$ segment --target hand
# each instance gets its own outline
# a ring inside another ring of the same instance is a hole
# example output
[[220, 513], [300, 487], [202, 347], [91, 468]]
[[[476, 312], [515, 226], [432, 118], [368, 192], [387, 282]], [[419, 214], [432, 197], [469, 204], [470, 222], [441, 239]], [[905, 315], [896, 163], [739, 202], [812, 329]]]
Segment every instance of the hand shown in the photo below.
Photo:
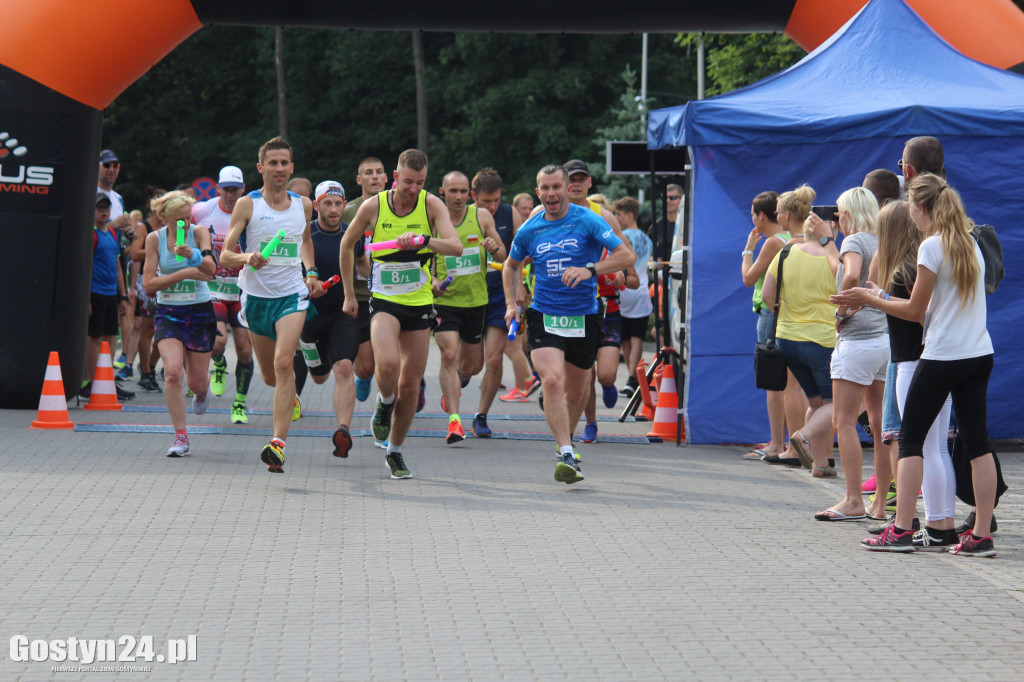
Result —
[[523, 309], [527, 308], [528, 300], [528, 294], [525, 285], [521, 282], [517, 287], [516, 294], [516, 302], [517, 306]]
[[258, 271], [267, 264], [267, 260], [263, 258], [259, 251], [255, 251], [248, 254], [246, 261], [248, 265]]
[[399, 236], [396, 240], [398, 244], [398, 248], [405, 250], [418, 250], [422, 246], [417, 244], [413, 241], [424, 236], [414, 232], [408, 232]]
[[484, 238], [483, 245], [484, 251], [489, 254], [493, 254], [500, 248], [501, 244], [496, 240], [490, 237]]
[[447, 293], [446, 290], [442, 290], [440, 287], [443, 281], [435, 277], [432, 277], [432, 284], [431, 286], [434, 297], [437, 298], [443, 296]]
[[511, 328], [512, 322], [518, 319], [519, 315], [519, 306], [512, 304], [508, 304], [506, 310], [505, 319], [505, 323], [507, 328]]
[[326, 292], [324, 290], [318, 278], [309, 277], [305, 279], [305, 283], [309, 292], [311, 300], [324, 296]]
[[119, 315], [124, 316], [128, 314], [130, 309], [129, 306], [129, 302], [126, 300], [120, 300], [118, 305]]
[[581, 282], [591, 279], [592, 275], [589, 269], [580, 267], [569, 267], [563, 272], [562, 281], [568, 288], [573, 288]]
[[834, 304], [852, 309], [870, 305], [872, 300], [877, 300], [875, 295], [868, 289], [859, 287], [842, 291], [841, 293], [830, 296], [829, 301]]
[[343, 312], [352, 317], [358, 317], [359, 308], [358, 303], [354, 297], [346, 296], [343, 307]]
[[192, 248], [186, 244], [180, 244], [175, 247], [174, 251], [175, 255], [182, 256], [186, 261], [190, 258], [193, 252]]
[[197, 267], [191, 267], [180, 271], [187, 274], [183, 279], [191, 279], [197, 281], [205, 281], [207, 282], [212, 280], [214, 276], [209, 275], [202, 271]]
[[746, 243], [745, 250], [753, 250], [757, 243], [763, 236], [757, 228], [753, 228], [749, 234]]
[[624, 286], [626, 281], [626, 278], [622, 271], [617, 271], [612, 275], [610, 277], [610, 283], [613, 287], [618, 288]]
[[822, 237], [830, 237], [834, 236], [831, 222], [827, 222], [821, 219], [817, 214], [811, 213], [808, 218], [811, 228], [811, 234], [814, 239], [819, 239]]

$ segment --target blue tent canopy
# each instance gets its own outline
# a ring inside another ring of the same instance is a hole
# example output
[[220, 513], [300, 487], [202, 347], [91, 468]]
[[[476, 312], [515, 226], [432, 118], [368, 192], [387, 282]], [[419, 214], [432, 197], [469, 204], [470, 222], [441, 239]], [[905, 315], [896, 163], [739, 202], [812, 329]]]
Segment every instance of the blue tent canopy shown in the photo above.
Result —
[[817, 190], [819, 204], [833, 204], [841, 191], [860, 184], [868, 171], [884, 167], [896, 172], [905, 141], [914, 135], [934, 135], [944, 144], [948, 180], [958, 189], [973, 220], [996, 226], [1006, 254], [1007, 276], [997, 293], [988, 297], [988, 325], [996, 350], [989, 405], [990, 436], [998, 438], [1024, 437], [1024, 411], [1012, 397], [1024, 382], [1024, 355], [1016, 347], [1024, 321], [1024, 278], [1010, 256], [1024, 248], [1021, 208], [1024, 204], [1024, 77], [968, 59], [939, 37], [903, 0], [872, 0], [828, 41], [788, 69], [752, 85], [718, 97], [651, 112], [648, 133], [649, 147], [689, 146], [692, 163], [690, 213], [692, 261], [688, 322], [689, 363], [684, 396], [690, 442], [758, 442], [768, 434], [763, 393], [754, 389], [752, 351], [756, 339], [750, 292], [740, 280], [740, 254], [750, 229], [751, 199], [763, 190], [786, 191], [806, 182]]

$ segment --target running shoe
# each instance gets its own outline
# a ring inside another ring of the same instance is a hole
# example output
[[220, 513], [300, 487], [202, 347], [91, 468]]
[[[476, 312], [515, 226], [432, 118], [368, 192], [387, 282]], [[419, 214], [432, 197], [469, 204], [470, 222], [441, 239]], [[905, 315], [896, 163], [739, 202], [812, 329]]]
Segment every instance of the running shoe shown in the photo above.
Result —
[[298, 395], [296, 395], [291, 416], [291, 421], [297, 421], [302, 415], [302, 408], [300, 399]]
[[202, 415], [207, 411], [211, 398], [211, 393], [209, 390], [200, 397], [198, 394], [193, 397], [192, 403], [193, 413], [196, 415]]
[[162, 391], [156, 380], [154, 373], [149, 373], [147, 374], [141, 374], [137, 385], [145, 391], [150, 392], [161, 393]]
[[863, 494], [870, 494], [876, 492], [877, 482], [877, 475], [872, 473], [871, 477], [864, 481], [861, 488]]
[[127, 365], [127, 361], [125, 353], [121, 353], [116, 360], [115, 359], [112, 363], [113, 368], [120, 369]]
[[283, 449], [276, 442], [270, 442], [262, 449], [260, 457], [262, 461], [268, 465], [268, 471], [274, 473], [283, 473], [283, 465], [285, 457]]
[[968, 530], [963, 535], [959, 537], [959, 543], [949, 548], [949, 553], [967, 557], [994, 557], [996, 554], [992, 537], [988, 536], [980, 538], [974, 536], [972, 532]]
[[194, 393], [190, 387], [186, 391], [185, 396], [186, 398], [190, 398], [194, 397]]
[[420, 386], [417, 405], [416, 413], [421, 412], [424, 408], [426, 403], [425, 390], [426, 386], [425, 384], [425, 380], [421, 378]]
[[[441, 408], [443, 412], [447, 413], [449, 412], [446, 400], [443, 394], [442, 395], [440, 402]], [[460, 390], [460, 399], [462, 396], [462, 394]]]
[[78, 396], [86, 399], [90, 398], [91, 394], [91, 382], [87, 382], [81, 386], [78, 392]]
[[411, 473], [404, 461], [401, 453], [392, 453], [385, 456], [385, 463], [389, 470], [392, 479], [403, 479], [412, 477]]
[[587, 422], [582, 435], [580, 438], [580, 442], [587, 443], [593, 443], [597, 441], [597, 424], [593, 422]]
[[339, 425], [333, 435], [332, 440], [334, 445], [333, 456], [341, 458], [347, 458], [352, 445], [352, 436], [347, 426], [343, 425]]
[[541, 381], [539, 376], [535, 371], [532, 377], [527, 381], [526, 386], [526, 393], [528, 397], [541, 388]]
[[507, 402], [528, 402], [529, 400], [528, 394], [518, 389], [518, 387], [514, 387], [506, 394], [498, 397], [500, 401]]
[[456, 420], [452, 420], [449, 422], [448, 433], [446, 443], [449, 445], [457, 443], [465, 440], [465, 434], [464, 429], [460, 421]]
[[605, 407], [611, 409], [616, 405], [619, 395], [618, 391], [614, 385], [607, 386], [602, 386], [603, 392], [602, 396]]
[[[877, 525], [868, 527], [867, 531], [871, 534], [877, 535], [883, 532], [894, 524], [895, 516], [890, 516], [884, 523]], [[912, 531], [917, 532], [920, 530], [920, 520], [916, 516], [912, 521]]]
[[237, 402], [233, 402], [231, 409], [231, 422], [234, 424], [243, 424], [248, 422], [245, 403]]
[[379, 441], [384, 441], [389, 439], [391, 426], [391, 419], [395, 404], [395, 400], [390, 404], [386, 405], [382, 402], [381, 398], [378, 394], [376, 409], [372, 419], [371, 427], [375, 439]]
[[356, 397], [359, 402], [365, 402], [369, 396], [371, 385], [371, 380], [367, 379], [362, 379], [357, 376], [355, 379], [356, 393]]
[[182, 457], [189, 453], [189, 441], [186, 435], [182, 434], [176, 434], [174, 444], [167, 450], [166, 457]]
[[564, 453], [561, 457], [555, 469], [554, 476], [554, 480], [568, 484], [572, 484], [584, 480], [579, 462], [574, 453]]
[[938, 530], [926, 527], [915, 533], [914, 533], [912, 542], [915, 549], [923, 551], [948, 551], [951, 547], [960, 543], [961, 540], [954, 529], [944, 530]]
[[115, 377], [115, 379], [120, 380], [126, 380], [134, 378], [134, 371], [132, 365], [125, 364], [118, 372]]
[[[971, 511], [962, 524], [958, 525], [955, 529], [958, 534], [962, 534], [969, 530], [973, 530], [976, 520], [974, 511]], [[990, 526], [990, 534], [995, 533], [998, 529], [996, 518], [992, 515]]]
[[130, 401], [136, 397], [135, 393], [124, 389], [115, 383], [115, 387], [117, 399], [123, 401]]
[[223, 365], [214, 364], [214, 368], [211, 371], [212, 378], [210, 384], [210, 391], [217, 396], [223, 396], [226, 389], [225, 380], [227, 372], [227, 364], [225, 361]]
[[476, 414], [472, 424], [472, 431], [477, 437], [488, 438], [492, 436], [492, 431], [487, 424], [486, 415], [482, 414]]
[[904, 553], [910, 553], [915, 551], [915, 547], [913, 543], [913, 531], [908, 530], [901, 533], [896, 532], [894, 525], [889, 527], [876, 537], [867, 538], [862, 541], [862, 546], [871, 551], [878, 551]]
[[[887, 511], [893, 511], [888, 509], [889, 506], [895, 506], [896, 495], [895, 482], [891, 482], [887, 494]], [[872, 493], [869, 497], [869, 503], [873, 503], [875, 499], [876, 495]]]

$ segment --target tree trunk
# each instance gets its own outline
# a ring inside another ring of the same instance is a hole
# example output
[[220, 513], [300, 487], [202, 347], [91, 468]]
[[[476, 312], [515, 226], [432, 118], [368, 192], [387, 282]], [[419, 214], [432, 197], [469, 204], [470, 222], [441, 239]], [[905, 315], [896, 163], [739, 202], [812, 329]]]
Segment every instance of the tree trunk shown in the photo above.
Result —
[[426, 94], [423, 79], [423, 72], [425, 63], [421, 31], [413, 30], [412, 35], [417, 117], [417, 148], [426, 154], [429, 125]]
[[283, 27], [275, 27], [275, 61], [277, 84], [277, 93], [279, 124], [279, 135], [286, 138], [287, 134], [286, 99], [285, 88], [285, 82], [283, 60]]

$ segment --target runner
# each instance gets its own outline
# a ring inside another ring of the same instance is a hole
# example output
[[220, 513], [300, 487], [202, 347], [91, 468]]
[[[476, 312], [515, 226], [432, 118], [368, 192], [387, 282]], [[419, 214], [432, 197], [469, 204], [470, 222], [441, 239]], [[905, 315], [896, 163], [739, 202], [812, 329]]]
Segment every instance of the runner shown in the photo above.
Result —
[[138, 333], [137, 352], [139, 360], [139, 375], [138, 386], [146, 391], [158, 393], [162, 390], [156, 378], [153, 367], [160, 355], [154, 337], [154, 319], [157, 303], [155, 295], [148, 294], [144, 289], [143, 278], [146, 250], [146, 239], [150, 233], [160, 229], [161, 225], [159, 218], [152, 209], [151, 201], [161, 196], [167, 192], [149, 185], [146, 191], [148, 196], [149, 214], [141, 224], [145, 228], [136, 231], [136, 237], [131, 247], [133, 266], [139, 265], [139, 271], [135, 279], [136, 294], [135, 326]]
[[[221, 259], [223, 268], [241, 267], [239, 285], [242, 290], [240, 320], [249, 330], [255, 355], [265, 384], [275, 387], [273, 407], [273, 438], [262, 450], [260, 457], [270, 472], [282, 473], [288, 432], [295, 399], [293, 356], [307, 315], [315, 316], [315, 309], [309, 310], [309, 297], [322, 291], [314, 265], [314, 252], [309, 227], [313, 202], [286, 190], [288, 180], [294, 171], [291, 147], [282, 137], [275, 137], [260, 147], [257, 168], [263, 179], [264, 187], [238, 199], [232, 214], [229, 233], [225, 239]], [[284, 237], [267, 260], [260, 253], [280, 231], [284, 231]], [[304, 281], [300, 267], [304, 266], [308, 273]], [[242, 253], [234, 252], [241, 238]]]
[[[217, 332], [216, 319], [207, 283], [216, 271], [209, 232], [190, 223], [194, 199], [180, 191], [172, 191], [154, 200], [151, 205], [153, 211], [164, 226], [146, 236], [146, 256], [142, 282], [148, 294], [156, 294], [155, 337], [160, 348], [165, 370], [165, 397], [175, 434], [174, 444], [167, 451], [167, 457], [183, 457], [190, 449], [186, 423], [186, 411], [182, 385], [187, 370], [187, 385], [194, 394], [192, 402], [193, 412], [196, 416], [204, 414], [210, 402], [209, 363], [214, 338]], [[180, 221], [188, 225], [184, 233], [184, 242], [178, 244], [176, 224]]]
[[[359, 303], [359, 314], [354, 318], [343, 313], [344, 287], [334, 286], [321, 296], [313, 295], [312, 301], [318, 313], [317, 317], [306, 322], [299, 343], [314, 383], [322, 385], [333, 372], [334, 378], [333, 400], [338, 426], [333, 436], [334, 457], [347, 457], [352, 445], [350, 427], [355, 403], [353, 365], [361, 344], [369, 340], [369, 304]], [[316, 187], [314, 205], [319, 217], [312, 222], [310, 230], [315, 252], [315, 265], [319, 276], [323, 282], [340, 273], [338, 256], [342, 239], [348, 226], [341, 219], [345, 206], [345, 189], [337, 181], [323, 181]], [[357, 269], [365, 274], [370, 268], [362, 240], [357, 240], [353, 246]]]
[[[251, 340], [238, 318], [241, 307], [241, 292], [238, 285], [239, 267], [229, 268], [219, 265], [214, 278], [208, 285], [217, 319], [218, 334], [215, 339], [212, 355], [212, 365], [211, 393], [222, 397], [226, 389], [227, 362], [224, 356], [230, 323], [236, 354], [236, 392], [231, 409], [231, 423], [247, 423], [246, 404], [247, 394], [254, 370]], [[229, 231], [232, 212], [239, 199], [244, 193], [244, 181], [242, 172], [237, 166], [226, 166], [220, 170], [218, 184], [218, 197], [196, 204], [192, 208], [192, 219], [195, 224], [203, 225], [209, 228], [215, 259], [220, 262], [225, 238]]]
[[[558, 448], [559, 460], [555, 470], [555, 480], [569, 484], [583, 480], [579, 460], [571, 441], [571, 428], [580, 418], [600, 338], [596, 279], [598, 275], [620, 271], [633, 263], [634, 254], [609, 226], [591, 211], [569, 203], [568, 174], [563, 166], [551, 165], [541, 169], [537, 176], [537, 195], [543, 207], [543, 213], [532, 217], [517, 233], [502, 273], [507, 302], [506, 324], [519, 319], [516, 297], [522, 261], [528, 256], [532, 258], [536, 277], [533, 301], [526, 315], [533, 365], [540, 375], [545, 395], [544, 413]], [[602, 246], [611, 252], [607, 259], [598, 262]]]
[[[400, 155], [395, 173], [396, 187], [365, 200], [342, 240], [340, 255], [342, 282], [345, 288], [345, 313], [354, 316], [358, 314], [358, 304], [353, 292], [354, 244], [367, 233], [373, 242], [397, 241], [397, 248], [385, 248], [372, 253], [373, 268], [371, 280], [371, 341], [376, 362], [376, 379], [379, 392], [371, 429], [378, 441], [388, 441], [386, 460], [392, 478], [410, 478], [411, 474], [402, 457], [402, 446], [415, 413], [420, 381], [425, 367], [429, 345], [429, 334], [436, 321], [428, 262], [434, 253], [446, 256], [462, 256], [461, 241], [452, 226], [444, 202], [423, 190], [427, 174], [427, 156], [419, 150], [409, 149]], [[417, 245], [418, 238], [424, 238], [422, 245]]]
[[[451, 221], [462, 244], [462, 255], [436, 258], [436, 274], [433, 281], [433, 294], [439, 322], [433, 334], [442, 355], [439, 377], [442, 394], [442, 409], [450, 415], [446, 441], [450, 445], [464, 440], [465, 435], [459, 414], [460, 390], [483, 368], [484, 358], [482, 340], [488, 304], [487, 261], [504, 261], [506, 251], [489, 210], [479, 210], [477, 205], [467, 205], [470, 197], [470, 180], [460, 171], [450, 171], [443, 179], [442, 193]], [[485, 430], [476, 433], [486, 438], [492, 434], [479, 412], [473, 422], [474, 431], [482, 425]], [[449, 276], [452, 280], [444, 289], [443, 284]]]

